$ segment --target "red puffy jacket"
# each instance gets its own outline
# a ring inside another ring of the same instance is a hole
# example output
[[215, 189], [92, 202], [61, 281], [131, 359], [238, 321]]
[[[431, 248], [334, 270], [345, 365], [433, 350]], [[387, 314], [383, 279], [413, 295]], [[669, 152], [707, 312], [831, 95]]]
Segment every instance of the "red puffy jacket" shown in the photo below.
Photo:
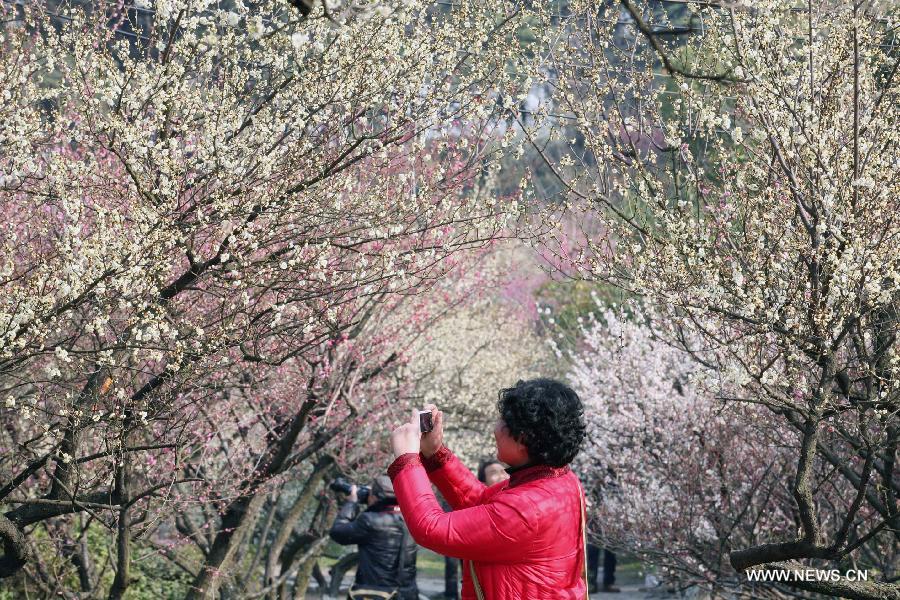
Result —
[[[568, 467], [531, 466], [513, 471], [510, 479], [487, 488], [444, 446], [430, 459], [412, 453], [399, 456], [388, 469], [402, 513], [412, 536], [422, 546], [444, 555], [463, 559], [462, 600], [477, 600], [468, 562], [473, 562], [485, 600], [530, 600], [571, 599], [584, 600], [587, 596], [585, 574], [585, 547], [582, 523], [583, 490], [577, 477]], [[454, 510], [445, 514], [434, 496], [430, 482], [435, 484]]]

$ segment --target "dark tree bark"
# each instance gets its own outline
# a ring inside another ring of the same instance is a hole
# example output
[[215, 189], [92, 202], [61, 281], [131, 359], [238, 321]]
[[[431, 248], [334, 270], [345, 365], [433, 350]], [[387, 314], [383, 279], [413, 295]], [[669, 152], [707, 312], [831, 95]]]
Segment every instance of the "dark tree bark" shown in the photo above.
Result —
[[8, 577], [17, 573], [26, 564], [29, 555], [24, 534], [20, 528], [11, 520], [5, 516], [0, 515], [0, 541], [2, 541], [4, 553], [0, 560], [0, 577]]

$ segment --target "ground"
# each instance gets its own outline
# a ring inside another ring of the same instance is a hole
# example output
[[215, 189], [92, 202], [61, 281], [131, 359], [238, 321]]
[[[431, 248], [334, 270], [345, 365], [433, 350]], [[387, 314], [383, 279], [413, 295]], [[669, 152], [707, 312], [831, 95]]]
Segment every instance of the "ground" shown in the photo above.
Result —
[[[616, 572], [617, 580], [616, 585], [623, 591], [613, 594], [596, 593], [589, 596], [593, 600], [646, 600], [662, 598], [673, 598], [677, 596], [658, 593], [650, 593], [644, 589], [644, 575], [641, 564], [636, 560], [621, 560]], [[426, 549], [420, 547], [417, 561], [418, 573], [417, 581], [421, 593], [431, 599], [441, 598], [444, 587], [443, 575], [444, 571], [444, 558]], [[306, 597], [312, 600], [318, 600], [323, 597], [316, 591], [314, 581]], [[350, 570], [344, 578], [344, 589], [353, 581], [354, 572]], [[324, 571], [333, 563], [335, 559], [324, 557], [321, 563]]]

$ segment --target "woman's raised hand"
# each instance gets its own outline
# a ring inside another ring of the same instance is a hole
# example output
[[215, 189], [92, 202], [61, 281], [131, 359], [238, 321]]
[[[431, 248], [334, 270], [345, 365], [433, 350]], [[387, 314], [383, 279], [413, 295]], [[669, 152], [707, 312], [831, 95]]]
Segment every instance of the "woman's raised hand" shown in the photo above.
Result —
[[420, 444], [421, 432], [419, 418], [419, 411], [414, 409], [412, 412], [412, 418], [410, 421], [397, 426], [393, 430], [390, 437], [392, 449], [395, 458], [408, 453], [418, 453], [420, 450]]
[[418, 410], [413, 410], [411, 420], [395, 427], [391, 433], [391, 446], [395, 458], [407, 453], [416, 453], [421, 452], [427, 459], [435, 454], [443, 444], [443, 415], [434, 404], [428, 404], [423, 408], [432, 412], [433, 431], [426, 433], [421, 432]]
[[443, 413], [433, 404], [426, 404], [423, 410], [431, 410], [432, 414], [433, 428], [431, 432], [422, 434], [421, 439], [421, 452], [428, 459], [437, 452], [443, 444]]

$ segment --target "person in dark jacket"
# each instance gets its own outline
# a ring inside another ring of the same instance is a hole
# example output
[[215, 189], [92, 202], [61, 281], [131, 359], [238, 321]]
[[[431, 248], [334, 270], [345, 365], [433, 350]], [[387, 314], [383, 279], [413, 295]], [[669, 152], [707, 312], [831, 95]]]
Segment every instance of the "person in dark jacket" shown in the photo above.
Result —
[[[373, 482], [369, 496], [367, 509], [360, 514], [356, 486], [352, 486], [329, 533], [332, 539], [342, 545], [357, 544], [359, 552], [359, 561], [356, 572], [355, 585], [360, 587], [371, 586], [400, 589], [400, 600], [417, 600], [416, 568], [417, 546], [409, 534], [400, 511], [390, 478], [386, 476], [378, 476]], [[398, 575], [401, 547], [405, 547], [403, 569], [398, 582]]]

